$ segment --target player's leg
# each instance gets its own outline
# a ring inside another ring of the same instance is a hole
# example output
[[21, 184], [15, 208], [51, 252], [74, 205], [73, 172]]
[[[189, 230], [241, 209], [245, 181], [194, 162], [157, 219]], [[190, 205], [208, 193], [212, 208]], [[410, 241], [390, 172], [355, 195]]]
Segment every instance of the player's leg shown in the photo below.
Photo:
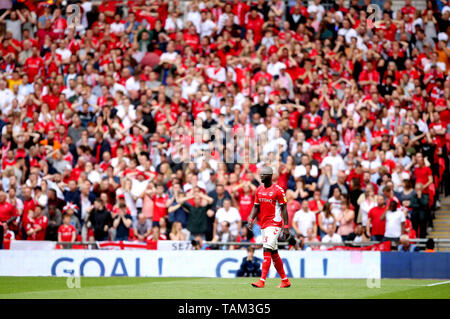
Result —
[[261, 276], [258, 282], [252, 283], [252, 287], [263, 288], [265, 285], [265, 281], [271, 265], [272, 251], [276, 242], [274, 240], [274, 232], [273, 227], [266, 227], [268, 228], [262, 229], [263, 243], [264, 254], [264, 258], [262, 266]]
[[290, 283], [285, 273], [284, 268], [283, 262], [281, 258], [278, 253], [278, 237], [281, 231], [281, 227], [280, 229], [279, 227], [278, 234], [276, 237], [277, 240], [274, 246], [274, 248], [271, 252], [271, 257], [274, 265], [281, 279], [281, 284], [277, 287], [280, 288], [285, 288], [290, 287]]
[[278, 273], [281, 278], [281, 285], [278, 286], [278, 288], [286, 288], [291, 286], [290, 282], [285, 273], [284, 268], [283, 262], [281, 258], [278, 253], [278, 250], [274, 250], [270, 253], [272, 253], [272, 260], [275, 267]]

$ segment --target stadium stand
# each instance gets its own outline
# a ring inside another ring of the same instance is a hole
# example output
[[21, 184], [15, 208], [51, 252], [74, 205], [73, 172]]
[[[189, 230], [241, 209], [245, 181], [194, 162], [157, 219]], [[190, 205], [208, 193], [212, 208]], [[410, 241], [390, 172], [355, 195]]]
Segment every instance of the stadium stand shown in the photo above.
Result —
[[132, 241], [154, 248], [159, 240], [191, 241], [196, 248], [205, 240], [211, 249], [239, 248], [239, 243], [257, 243], [261, 240], [258, 226], [249, 232], [245, 227], [253, 204], [253, 193], [259, 184], [258, 168], [269, 164], [275, 171], [275, 182], [286, 190], [293, 249], [334, 245], [390, 242], [395, 250], [403, 234], [424, 244], [428, 236], [436, 239], [436, 244], [450, 238], [448, 217], [450, 188], [449, 163], [450, 131], [450, 1], [271, 0], [245, 1], [194, 0], [66, 1], [11, 0], [0, 3], [0, 124], [1, 136], [0, 247], [7, 249], [13, 240], [71, 242], [83, 249], [83, 243], [97, 241]]

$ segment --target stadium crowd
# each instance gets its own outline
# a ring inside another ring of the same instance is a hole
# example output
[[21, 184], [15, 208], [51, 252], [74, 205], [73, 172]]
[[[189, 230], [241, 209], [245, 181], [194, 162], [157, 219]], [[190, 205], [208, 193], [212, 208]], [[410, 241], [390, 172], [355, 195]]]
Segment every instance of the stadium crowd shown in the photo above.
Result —
[[[391, 0], [380, 1], [380, 16], [369, 17], [371, 1], [309, 1], [293, 0], [223, 1], [215, 0], [45, 1], [2, 1], [0, 8], [0, 107], [1, 153], [0, 230], [5, 242], [13, 239], [74, 241], [135, 240], [139, 241], [194, 240], [196, 248], [202, 249], [201, 241], [258, 241], [259, 228], [249, 232], [245, 226], [253, 204], [253, 193], [259, 184], [258, 167], [269, 164], [276, 170], [274, 181], [286, 190], [291, 233], [302, 242], [293, 249], [305, 249], [309, 240], [326, 242], [399, 240], [401, 236], [425, 238], [439, 204], [439, 193], [449, 194], [450, 98], [450, 0], [427, 1], [426, 10], [419, 11], [406, 0], [402, 8], [393, 12]], [[224, 137], [230, 133], [247, 137], [236, 144]], [[260, 147], [249, 147], [254, 140]]]

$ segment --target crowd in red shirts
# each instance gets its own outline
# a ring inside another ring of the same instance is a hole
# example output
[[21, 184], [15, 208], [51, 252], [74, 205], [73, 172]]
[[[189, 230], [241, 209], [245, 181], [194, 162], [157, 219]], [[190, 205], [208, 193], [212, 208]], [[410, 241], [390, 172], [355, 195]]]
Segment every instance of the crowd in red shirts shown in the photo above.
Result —
[[253, 205], [254, 191], [259, 184], [258, 169], [265, 164], [275, 168], [274, 182], [286, 190], [290, 223], [294, 235], [305, 240], [397, 240], [403, 234], [425, 238], [433, 225], [434, 211], [439, 208], [439, 194], [449, 195], [450, 97], [450, 1], [428, 1], [425, 10], [418, 10], [407, 0], [397, 9], [390, 0], [379, 1], [376, 9], [369, 1], [234, 0], [228, 1], [211, 0], [47, 1], [17, 0], [3, 2], [0, 8], [0, 101], [1, 157], [0, 226], [5, 243], [13, 239], [34, 240], [176, 240], [256, 241], [260, 231], [248, 232], [244, 227]]

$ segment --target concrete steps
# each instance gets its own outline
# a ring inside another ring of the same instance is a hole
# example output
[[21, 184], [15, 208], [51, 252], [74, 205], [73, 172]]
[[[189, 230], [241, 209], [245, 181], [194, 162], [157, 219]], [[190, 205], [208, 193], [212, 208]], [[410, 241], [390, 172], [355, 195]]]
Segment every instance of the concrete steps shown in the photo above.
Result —
[[[438, 239], [450, 239], [450, 197], [446, 198], [442, 198], [440, 202], [441, 206], [440, 209], [435, 212], [435, 218], [433, 222], [433, 230], [427, 236]], [[445, 247], [441, 247], [437, 246], [439, 252], [450, 252], [450, 248]], [[413, 1], [414, 4], [417, 1]]]

